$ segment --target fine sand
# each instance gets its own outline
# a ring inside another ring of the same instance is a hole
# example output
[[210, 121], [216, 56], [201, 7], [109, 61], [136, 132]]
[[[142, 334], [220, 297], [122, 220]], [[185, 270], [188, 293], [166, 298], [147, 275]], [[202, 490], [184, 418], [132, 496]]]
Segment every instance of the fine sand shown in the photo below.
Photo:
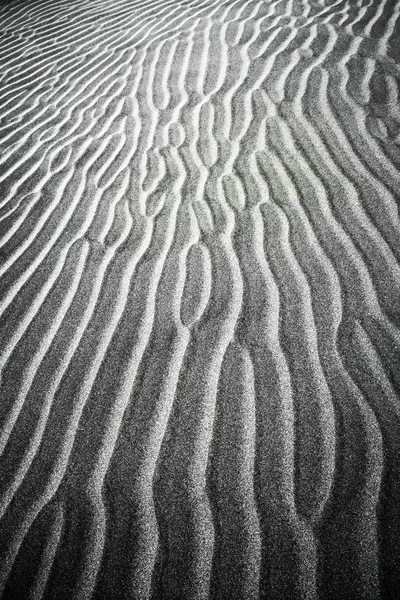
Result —
[[400, 590], [400, 2], [394, 0], [5, 0], [0, 5], [0, 597], [9, 600], [397, 600]]

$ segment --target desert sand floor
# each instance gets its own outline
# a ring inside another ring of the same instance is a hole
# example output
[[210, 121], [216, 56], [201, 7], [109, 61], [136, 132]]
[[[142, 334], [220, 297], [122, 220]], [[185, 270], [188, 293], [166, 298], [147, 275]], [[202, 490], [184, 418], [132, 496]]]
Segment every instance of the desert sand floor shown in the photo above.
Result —
[[400, 2], [394, 0], [2, 0], [0, 11], [0, 241], [0, 597], [9, 600], [396, 600], [400, 591]]

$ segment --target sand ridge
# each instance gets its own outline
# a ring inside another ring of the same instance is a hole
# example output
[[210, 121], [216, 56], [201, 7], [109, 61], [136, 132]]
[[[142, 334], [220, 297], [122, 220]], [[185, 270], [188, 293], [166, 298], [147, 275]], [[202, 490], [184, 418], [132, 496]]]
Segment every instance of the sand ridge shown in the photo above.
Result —
[[400, 220], [399, 3], [357, 0], [155, 0], [76, 1], [13, 0], [0, 4], [0, 396], [0, 594], [1, 598], [178, 600], [235, 599], [394, 599], [400, 586], [399, 448], [400, 326]]

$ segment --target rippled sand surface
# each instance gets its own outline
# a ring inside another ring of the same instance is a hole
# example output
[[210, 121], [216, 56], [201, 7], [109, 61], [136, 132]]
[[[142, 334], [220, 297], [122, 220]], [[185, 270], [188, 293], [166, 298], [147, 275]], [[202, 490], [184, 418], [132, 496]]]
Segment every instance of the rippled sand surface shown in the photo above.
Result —
[[400, 588], [400, 2], [390, 0], [2, 0], [0, 12], [0, 597], [11, 600], [396, 600]]

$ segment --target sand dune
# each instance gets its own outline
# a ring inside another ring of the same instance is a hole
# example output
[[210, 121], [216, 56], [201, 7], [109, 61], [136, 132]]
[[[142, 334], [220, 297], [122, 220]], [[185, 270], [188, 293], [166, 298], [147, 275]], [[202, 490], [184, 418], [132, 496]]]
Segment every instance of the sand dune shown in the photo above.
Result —
[[56, 0], [10, 0], [0, 5], [0, 395], [0, 596], [5, 599], [56, 600], [257, 600], [382, 600], [398, 598], [400, 570], [400, 4], [393, 0]]

